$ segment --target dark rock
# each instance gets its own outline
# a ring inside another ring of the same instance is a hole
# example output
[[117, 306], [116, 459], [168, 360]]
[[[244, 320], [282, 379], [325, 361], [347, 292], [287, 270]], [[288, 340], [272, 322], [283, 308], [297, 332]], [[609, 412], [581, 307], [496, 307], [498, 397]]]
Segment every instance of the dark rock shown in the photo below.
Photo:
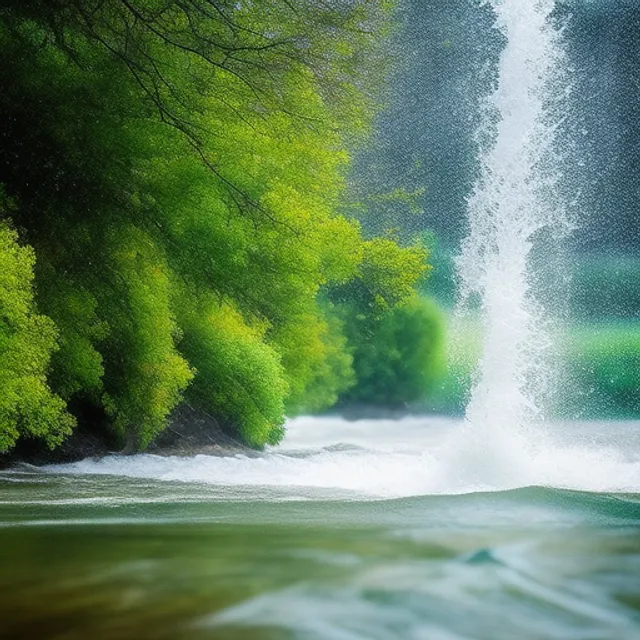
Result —
[[257, 453], [224, 431], [216, 418], [198, 409], [194, 408], [184, 402], [173, 414], [169, 425], [148, 448], [146, 452], [161, 455], [189, 456], [198, 454], [217, 455], [232, 455], [238, 453], [249, 455]]
[[[103, 420], [98, 416], [84, 414], [78, 416], [78, 426], [70, 437], [59, 447], [52, 451], [39, 441], [32, 439], [22, 439], [9, 454], [0, 455], [0, 469], [24, 462], [35, 465], [41, 465], [73, 462], [88, 458], [100, 458], [107, 455], [129, 455], [135, 452], [130, 442], [123, 448], [116, 437], [110, 433]], [[224, 432], [217, 419], [184, 403], [174, 412], [166, 430], [147, 448], [146, 453], [168, 456], [188, 456], [200, 454], [223, 456], [241, 453], [246, 456], [259, 454]]]
[[0, 455], [0, 468], [5, 468], [23, 462], [39, 466], [49, 464], [68, 463], [92, 457], [102, 457], [117, 452], [117, 444], [104, 435], [100, 430], [91, 427], [86, 423], [81, 422], [70, 437], [65, 440], [62, 445], [53, 450], [50, 449], [39, 440], [31, 439], [21, 439], [9, 454]]

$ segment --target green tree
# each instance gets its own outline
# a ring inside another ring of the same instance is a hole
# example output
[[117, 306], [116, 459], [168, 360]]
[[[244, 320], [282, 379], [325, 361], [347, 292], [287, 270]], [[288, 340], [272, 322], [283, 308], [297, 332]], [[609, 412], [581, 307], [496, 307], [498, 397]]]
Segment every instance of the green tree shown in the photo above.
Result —
[[427, 400], [444, 376], [445, 368], [444, 316], [434, 302], [416, 296], [403, 303], [390, 309], [374, 320], [347, 307], [345, 313], [346, 334], [352, 349], [356, 384], [341, 397], [344, 403], [359, 403], [389, 407], [401, 407]]
[[[47, 384], [47, 376], [51, 355], [56, 349], [56, 329], [52, 321], [36, 311], [33, 296], [33, 269], [35, 258], [32, 249], [19, 244], [17, 234], [6, 221], [0, 218], [0, 355], [0, 452], [5, 452], [13, 446], [19, 437], [41, 438], [52, 448], [71, 432], [75, 420], [65, 411], [65, 402], [51, 392]], [[0, 191], [0, 215], [6, 212], [7, 203]]]
[[280, 439], [285, 412], [327, 406], [353, 382], [352, 363], [340, 325], [319, 302], [327, 289], [367, 289], [376, 305], [392, 305], [408, 298], [423, 267], [422, 255], [386, 240], [364, 242], [358, 224], [342, 215], [350, 148], [366, 134], [375, 105], [374, 94], [385, 64], [379, 44], [389, 27], [389, 3], [268, 0], [258, 3], [203, 0], [28, 0], [0, 3], [0, 139], [0, 183], [19, 205], [9, 216], [37, 256], [35, 304], [57, 326], [59, 350], [52, 356], [49, 389], [67, 401], [80, 398], [106, 410], [115, 433], [142, 450], [164, 427], [185, 395], [254, 447]]

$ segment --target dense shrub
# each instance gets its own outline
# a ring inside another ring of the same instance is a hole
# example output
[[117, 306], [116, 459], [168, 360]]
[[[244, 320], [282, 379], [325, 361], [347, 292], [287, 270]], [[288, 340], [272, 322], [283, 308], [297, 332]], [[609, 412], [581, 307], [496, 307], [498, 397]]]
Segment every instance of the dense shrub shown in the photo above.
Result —
[[444, 316], [433, 301], [415, 297], [408, 301], [382, 313], [379, 317], [372, 319], [351, 307], [345, 312], [345, 331], [353, 353], [353, 364], [356, 381], [355, 385], [342, 396], [343, 401], [395, 407], [427, 400], [442, 379], [445, 370], [444, 335]]

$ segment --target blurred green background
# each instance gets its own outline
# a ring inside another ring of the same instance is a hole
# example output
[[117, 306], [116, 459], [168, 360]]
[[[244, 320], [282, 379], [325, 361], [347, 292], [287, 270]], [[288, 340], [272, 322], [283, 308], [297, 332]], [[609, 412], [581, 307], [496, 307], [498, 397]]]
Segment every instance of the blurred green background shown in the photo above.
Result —
[[[640, 3], [635, 0], [558, 0], [556, 14], [563, 27], [564, 46], [567, 56], [566, 98], [558, 131], [558, 152], [562, 158], [561, 195], [577, 227], [568, 240], [555, 245], [551, 239], [533, 258], [538, 297], [552, 312], [559, 374], [550, 413], [559, 418], [628, 418], [640, 416], [640, 242], [638, 205], [640, 201]], [[392, 53], [396, 67], [387, 93], [387, 108], [378, 119], [374, 139], [356, 158], [352, 187], [364, 204], [362, 224], [371, 235], [386, 233], [409, 244], [417, 238], [428, 247], [433, 270], [421, 293], [438, 304], [445, 319], [446, 364], [435, 377], [418, 406], [423, 410], [457, 414], [463, 411], [481, 349], [480, 320], [472, 314], [459, 321], [451, 320], [456, 298], [454, 261], [466, 232], [466, 200], [479, 173], [477, 133], [483, 101], [497, 76], [497, 65], [504, 41], [494, 28], [490, 7], [476, 0], [404, 0], [400, 13], [402, 23]]]
[[[567, 281], [567, 305], [554, 331], [554, 354], [560, 378], [549, 413], [554, 417], [566, 419], [627, 419], [640, 417], [640, 322], [637, 317], [640, 306], [640, 259], [625, 254], [572, 256], [571, 272]], [[433, 257], [434, 266], [433, 279], [424, 287], [424, 295], [433, 297], [442, 309], [445, 327], [446, 365], [420, 407], [429, 411], [455, 415], [464, 411], [482, 349], [482, 324], [480, 314], [472, 312], [457, 318], [454, 307], [455, 294], [453, 253], [435, 249]]]

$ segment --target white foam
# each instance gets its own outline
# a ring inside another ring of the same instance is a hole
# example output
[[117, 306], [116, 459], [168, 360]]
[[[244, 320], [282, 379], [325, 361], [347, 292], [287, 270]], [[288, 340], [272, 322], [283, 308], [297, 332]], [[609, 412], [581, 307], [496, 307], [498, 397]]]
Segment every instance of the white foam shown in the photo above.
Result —
[[[528, 486], [546, 486], [598, 492], [640, 492], [640, 446], [628, 446], [640, 433], [640, 423], [616, 423], [597, 425], [598, 432], [609, 433], [609, 445], [590, 445], [594, 425], [557, 425], [558, 435], [563, 434], [562, 442], [538, 431], [534, 444], [519, 436], [498, 443], [487, 440], [460, 422], [415, 418], [402, 421], [369, 421], [349, 422], [336, 418], [304, 418], [289, 422], [287, 437], [281, 449], [272, 449], [257, 457], [242, 456], [222, 457], [199, 455], [192, 457], [162, 457], [153, 455], [117, 456], [49, 467], [50, 472], [70, 474], [105, 474], [136, 478], [209, 484], [224, 487], [252, 487], [251, 498], [277, 499], [264, 487], [281, 488], [280, 497], [303, 495], [320, 499], [344, 497], [344, 492], [374, 498], [390, 498], [437, 494], [456, 494], [483, 491], [496, 491]], [[322, 490], [316, 494], [300, 493], [300, 487]]]

